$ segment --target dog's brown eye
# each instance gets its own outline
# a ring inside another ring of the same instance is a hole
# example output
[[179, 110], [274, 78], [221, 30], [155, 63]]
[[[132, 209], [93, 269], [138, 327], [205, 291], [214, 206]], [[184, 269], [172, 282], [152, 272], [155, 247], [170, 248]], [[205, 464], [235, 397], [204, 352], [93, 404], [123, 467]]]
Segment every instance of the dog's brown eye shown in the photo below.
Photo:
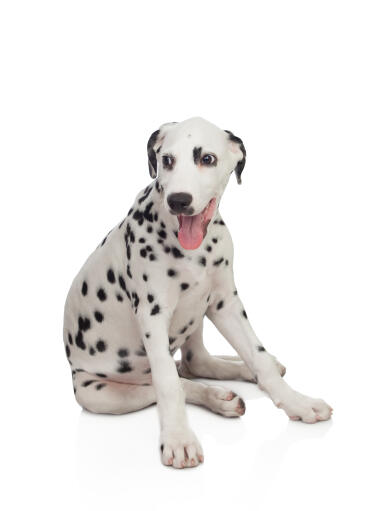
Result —
[[162, 159], [163, 167], [167, 169], [172, 169], [174, 164], [174, 157], [170, 155], [163, 155]]
[[210, 154], [205, 154], [201, 159], [201, 163], [204, 165], [215, 165], [216, 163], [216, 158], [214, 155]]

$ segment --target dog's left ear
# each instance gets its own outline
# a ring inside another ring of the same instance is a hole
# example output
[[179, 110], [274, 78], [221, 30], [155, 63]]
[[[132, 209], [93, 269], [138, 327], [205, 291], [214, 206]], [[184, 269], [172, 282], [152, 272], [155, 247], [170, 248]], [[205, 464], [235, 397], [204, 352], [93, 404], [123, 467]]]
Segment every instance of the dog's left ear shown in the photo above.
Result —
[[147, 146], [148, 160], [149, 172], [152, 179], [157, 178], [157, 153], [164, 138], [166, 133], [173, 125], [178, 124], [175, 122], [163, 124], [157, 131], [153, 132], [148, 141]]
[[231, 131], [225, 130], [228, 135], [228, 139], [230, 144], [231, 151], [237, 155], [237, 161], [236, 165], [234, 169], [236, 177], [238, 184], [241, 184], [241, 175], [245, 165], [246, 161], [246, 151], [243, 143], [241, 139], [233, 134]]

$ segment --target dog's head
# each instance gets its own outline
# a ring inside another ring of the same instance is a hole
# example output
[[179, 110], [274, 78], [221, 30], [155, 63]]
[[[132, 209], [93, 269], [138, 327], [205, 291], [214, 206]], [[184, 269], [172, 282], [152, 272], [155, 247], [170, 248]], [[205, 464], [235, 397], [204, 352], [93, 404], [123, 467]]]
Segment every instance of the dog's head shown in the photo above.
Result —
[[193, 118], [179, 123], [171, 123], [165, 124], [152, 134], [148, 142], [148, 154], [150, 175], [154, 179], [159, 172], [159, 181], [163, 188], [164, 204], [170, 213], [177, 216], [179, 224], [179, 231], [178, 238], [184, 249], [195, 249], [201, 244], [206, 233], [208, 225], [214, 213], [232, 172], [235, 172], [239, 185], [241, 181], [241, 176], [245, 163], [246, 153], [242, 140], [234, 135], [229, 131], [223, 130], [201, 118]]

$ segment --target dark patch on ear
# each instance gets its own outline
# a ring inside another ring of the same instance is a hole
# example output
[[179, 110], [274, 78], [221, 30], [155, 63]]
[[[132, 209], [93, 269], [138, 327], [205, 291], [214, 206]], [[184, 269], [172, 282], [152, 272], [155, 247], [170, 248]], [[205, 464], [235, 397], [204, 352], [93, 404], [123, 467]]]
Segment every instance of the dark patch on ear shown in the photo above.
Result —
[[202, 151], [202, 148], [200, 147], [194, 147], [193, 152], [193, 156], [194, 162], [197, 166], [200, 162], [201, 155]]
[[157, 162], [156, 153], [154, 149], [153, 148], [156, 142], [160, 132], [160, 130], [155, 130], [157, 131], [153, 132], [148, 141], [147, 146], [148, 160], [149, 172], [152, 179], [156, 178], [157, 174]]
[[238, 144], [240, 149], [243, 154], [243, 158], [237, 162], [237, 164], [234, 170], [235, 172], [238, 184], [241, 184], [241, 175], [245, 165], [246, 161], [246, 151], [243, 143], [241, 139], [233, 134], [233, 133], [227, 130], [224, 131], [229, 135], [229, 140], [233, 142]]

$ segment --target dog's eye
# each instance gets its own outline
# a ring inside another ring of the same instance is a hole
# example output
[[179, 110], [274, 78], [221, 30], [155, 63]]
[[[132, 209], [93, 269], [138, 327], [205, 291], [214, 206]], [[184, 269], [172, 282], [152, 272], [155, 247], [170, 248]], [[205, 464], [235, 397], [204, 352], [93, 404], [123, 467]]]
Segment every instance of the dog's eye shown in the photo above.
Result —
[[167, 169], [172, 169], [174, 165], [174, 157], [170, 155], [163, 155], [162, 159], [163, 167]]
[[215, 165], [216, 163], [216, 158], [214, 155], [210, 154], [205, 154], [201, 159], [201, 163], [204, 165]]

